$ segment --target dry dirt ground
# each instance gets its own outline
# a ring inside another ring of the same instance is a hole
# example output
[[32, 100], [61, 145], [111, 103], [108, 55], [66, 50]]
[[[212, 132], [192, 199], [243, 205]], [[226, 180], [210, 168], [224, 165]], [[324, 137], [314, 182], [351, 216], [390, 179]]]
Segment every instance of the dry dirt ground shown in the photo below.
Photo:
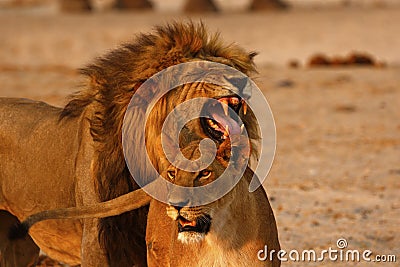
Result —
[[[228, 41], [234, 41], [249, 49], [255, 49], [261, 53], [258, 60], [259, 72], [255, 79], [268, 100], [276, 120], [277, 134], [277, 149], [274, 164], [265, 184], [276, 216], [282, 248], [288, 251], [292, 250], [315, 249], [318, 253], [330, 247], [337, 250], [336, 241], [340, 238], [346, 238], [350, 250], [372, 250], [374, 255], [396, 255], [398, 263], [352, 263], [326, 260], [316, 263], [286, 261], [282, 266], [399, 266], [400, 258], [400, 77], [400, 9], [379, 9], [339, 10], [301, 10], [279, 13], [209, 15], [200, 17], [213, 30], [218, 29]], [[150, 13], [115, 13], [80, 15], [64, 15], [18, 12], [3, 12], [0, 16], [0, 96], [26, 97], [46, 101], [55, 105], [65, 105], [65, 97], [78, 88], [80, 79], [76, 69], [120, 43], [131, 39], [134, 33], [151, 30], [152, 25], [181, 18], [176, 14], [164, 15]], [[387, 63], [386, 67], [307, 68], [304, 64], [309, 56], [317, 52], [342, 55], [355, 50], [368, 52]], [[287, 62], [291, 59], [299, 60], [301, 67], [288, 69]]]

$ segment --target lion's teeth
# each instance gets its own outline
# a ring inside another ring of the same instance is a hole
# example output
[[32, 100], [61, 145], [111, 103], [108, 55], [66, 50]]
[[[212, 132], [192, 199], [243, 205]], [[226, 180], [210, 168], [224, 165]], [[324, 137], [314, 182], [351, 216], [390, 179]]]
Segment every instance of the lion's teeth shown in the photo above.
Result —
[[244, 124], [243, 123], [240, 127], [240, 130], [242, 134], [244, 129]]
[[247, 104], [244, 100], [242, 105], [243, 107], [243, 114], [246, 115], [247, 113]]
[[219, 127], [216, 123], [215, 124], [213, 120], [209, 119], [208, 118], [208, 122], [209, 126], [217, 130], [218, 128], [219, 130]]
[[229, 125], [226, 125], [225, 129], [224, 136], [229, 136], [230, 132], [229, 129]]
[[227, 101], [223, 101], [225, 102], [221, 102], [223, 103], [221, 104], [224, 111], [224, 113], [227, 117], [228, 115], [228, 109], [229, 107]]
[[239, 99], [237, 97], [234, 97], [230, 98], [230, 103], [233, 105], [237, 105], [239, 103]]

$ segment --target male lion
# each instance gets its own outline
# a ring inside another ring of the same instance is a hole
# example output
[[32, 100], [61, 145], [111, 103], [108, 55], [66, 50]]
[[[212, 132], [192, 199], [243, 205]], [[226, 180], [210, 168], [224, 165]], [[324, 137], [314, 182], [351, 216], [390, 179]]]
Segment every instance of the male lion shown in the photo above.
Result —
[[[141, 85], [157, 72], [180, 63], [201, 61], [216, 62], [232, 67], [248, 75], [256, 71], [253, 61], [254, 53], [249, 53], [235, 45], [224, 45], [218, 35], [209, 36], [203, 24], [187, 23], [176, 23], [156, 28], [154, 33], [138, 35], [132, 43], [125, 44], [81, 70], [87, 81], [82, 90], [73, 96], [69, 103], [62, 109], [40, 102], [21, 99], [0, 99], [0, 210], [5, 210], [22, 220], [29, 215], [45, 210], [90, 205], [109, 200], [138, 189], [125, 162], [121, 139], [124, 114], [132, 97]], [[53, 258], [72, 265], [93, 266], [121, 266], [146, 266], [146, 251], [145, 234], [148, 206], [117, 216], [101, 219], [47, 221], [36, 225], [30, 231], [31, 236], [40, 249]], [[159, 156], [155, 145], [165, 119], [174, 107], [188, 99], [198, 97], [214, 98], [229, 105], [243, 121], [252, 142], [252, 153], [255, 157], [258, 152], [259, 127], [253, 113], [238, 96], [243, 89], [244, 84], [243, 77], [225, 76], [222, 77], [227, 87], [202, 82], [190, 83], [179, 86], [162, 97], [154, 106], [147, 119], [145, 133], [132, 131], [131, 140], [146, 140], [148, 156], [158, 171]], [[193, 134], [211, 137], [217, 144], [224, 140], [222, 128], [213, 118], [217, 116], [235, 129], [241, 126], [220, 108], [213, 110], [208, 119], [203, 118], [192, 121], [184, 132], [187, 137]], [[160, 89], [156, 85], [141, 95], [133, 108], [133, 115], [129, 128], [136, 129], [146, 114], [148, 103]], [[131, 153], [136, 166], [132, 171], [135, 178], [150, 179], [149, 166], [143, 159], [144, 149], [139, 147]], [[179, 75], [185, 76], [192, 74], [183, 66]], [[169, 77], [176, 80], [180, 77]]]
[[[148, 217], [146, 235], [148, 266], [280, 266], [280, 261], [274, 255], [273, 259], [267, 258], [265, 262], [258, 259], [258, 252], [267, 246], [269, 251], [279, 251], [280, 247], [274, 215], [263, 187], [258, 188], [255, 192], [249, 193], [248, 188], [254, 173], [247, 166], [243, 175], [233, 189], [221, 198], [206, 205], [194, 206], [189, 206], [190, 197], [183, 194], [177, 194], [170, 189], [168, 198], [169, 204], [165, 204], [154, 199], [151, 200]], [[174, 184], [191, 188], [208, 184], [220, 177], [226, 170], [229, 160], [233, 160], [234, 170], [229, 175], [239, 175], [240, 163], [247, 153], [244, 147], [231, 148], [229, 139], [221, 144], [213, 161], [209, 166], [202, 170], [193, 172], [185, 171], [174, 166], [179, 164], [179, 160], [175, 160], [173, 165], [166, 161], [161, 162], [161, 175]], [[101, 217], [118, 214], [138, 206], [142, 199], [146, 199], [142, 188], [110, 201], [87, 207], [82, 207], [49, 211], [35, 214], [22, 224], [28, 229], [32, 224], [42, 220], [66, 218]], [[182, 154], [195, 165], [194, 160], [200, 158], [201, 154], [198, 141], [194, 141], [182, 149]], [[197, 197], [207, 197], [202, 194]]]

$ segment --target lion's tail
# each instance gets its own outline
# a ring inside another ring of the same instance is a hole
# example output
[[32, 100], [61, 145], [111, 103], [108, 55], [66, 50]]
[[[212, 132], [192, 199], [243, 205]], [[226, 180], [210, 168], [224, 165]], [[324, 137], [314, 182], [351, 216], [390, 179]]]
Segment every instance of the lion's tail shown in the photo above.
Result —
[[119, 215], [126, 212], [148, 205], [152, 199], [142, 188], [108, 201], [98, 203], [88, 206], [64, 208], [62, 209], [47, 210], [31, 215], [22, 222], [14, 225], [9, 229], [8, 238], [11, 240], [20, 239], [26, 237], [30, 229], [35, 223], [46, 220], [55, 219], [73, 219], [96, 218], [101, 218]]

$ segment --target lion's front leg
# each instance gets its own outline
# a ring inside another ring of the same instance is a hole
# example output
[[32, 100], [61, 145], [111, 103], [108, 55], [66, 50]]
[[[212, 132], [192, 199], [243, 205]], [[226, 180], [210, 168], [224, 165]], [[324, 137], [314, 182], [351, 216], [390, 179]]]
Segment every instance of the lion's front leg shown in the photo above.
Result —
[[84, 266], [97, 267], [97, 266], [101, 267], [108, 266], [107, 256], [104, 250], [100, 246], [98, 238], [98, 219], [85, 219], [84, 222], [83, 232], [82, 239], [82, 249], [81, 256], [82, 254], [81, 265]]

